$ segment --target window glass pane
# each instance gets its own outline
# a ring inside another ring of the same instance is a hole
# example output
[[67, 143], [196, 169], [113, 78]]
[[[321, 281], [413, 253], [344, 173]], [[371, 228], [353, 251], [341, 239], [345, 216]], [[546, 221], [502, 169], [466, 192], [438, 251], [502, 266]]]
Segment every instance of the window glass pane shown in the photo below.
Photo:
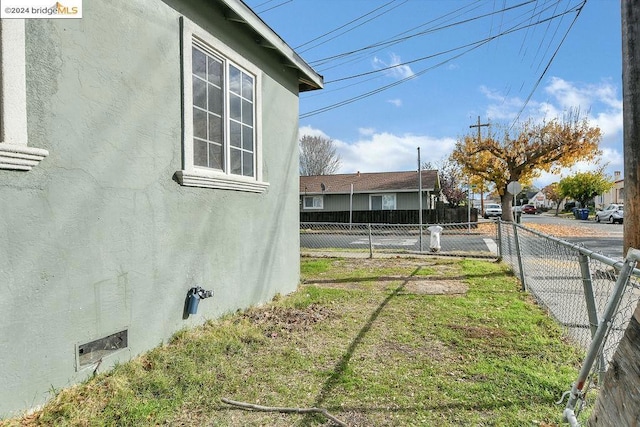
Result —
[[242, 167], [241, 158], [241, 151], [233, 148], [230, 151], [230, 173], [238, 175], [242, 174], [241, 173], [241, 165]]
[[209, 114], [209, 138], [208, 136], [209, 141], [215, 142], [222, 143], [223, 139], [223, 134], [222, 121], [221, 117], [211, 114]]
[[206, 83], [202, 80], [196, 77], [193, 77], [193, 104], [204, 109], [208, 108], [207, 107], [206, 88]]
[[222, 145], [216, 144], [209, 144], [209, 167], [212, 168], [223, 170], [223, 156]]
[[395, 194], [391, 195], [383, 195], [382, 198], [382, 209], [385, 210], [395, 210], [396, 205], [395, 200], [396, 202]]
[[205, 54], [196, 48], [192, 48], [192, 73], [202, 78], [202, 79], [206, 79], [206, 58]]
[[311, 197], [305, 197], [304, 200], [304, 206], [305, 208], [309, 208], [313, 207], [313, 198]]
[[222, 86], [221, 81], [222, 83], [222, 62], [214, 58], [208, 57], [208, 81], [217, 85], [218, 86]]
[[208, 110], [219, 115], [223, 115], [223, 95], [221, 89], [213, 85], [209, 84], [208, 87]]
[[243, 152], [242, 154], [243, 168], [243, 175], [246, 176], [253, 176], [253, 154], [247, 152]]
[[241, 99], [239, 96], [231, 94], [230, 97], [230, 118], [239, 121], [241, 121]]
[[242, 96], [250, 101], [253, 101], [253, 77], [252, 77], [245, 73], [242, 73]]
[[231, 123], [230, 121], [230, 142], [231, 146], [236, 147], [241, 147], [242, 145], [242, 131], [241, 129], [242, 125], [236, 122], [232, 121]]
[[229, 88], [230, 92], [237, 94], [241, 94], [241, 71], [237, 68], [231, 65], [229, 67]]
[[253, 152], [253, 128], [246, 126], [242, 126], [242, 147], [243, 149], [248, 151]]
[[[256, 80], [254, 76], [229, 63], [226, 59], [200, 47], [202, 42], [194, 39], [191, 64], [193, 127], [193, 166], [216, 169], [229, 174], [253, 177], [257, 176], [256, 163], [261, 160], [255, 156], [256, 132], [255, 124]], [[323, 201], [311, 198], [309, 202], [314, 206]]]
[[202, 138], [203, 139], [207, 139], [207, 113], [197, 108], [193, 108], [193, 131], [194, 137]]
[[207, 154], [207, 144], [206, 142], [194, 139], [194, 165], [208, 167]]
[[381, 210], [382, 208], [382, 197], [380, 196], [371, 196], [371, 209], [374, 210]]
[[242, 122], [245, 124], [249, 125], [253, 125], [253, 105], [252, 103], [245, 100], [242, 100]]

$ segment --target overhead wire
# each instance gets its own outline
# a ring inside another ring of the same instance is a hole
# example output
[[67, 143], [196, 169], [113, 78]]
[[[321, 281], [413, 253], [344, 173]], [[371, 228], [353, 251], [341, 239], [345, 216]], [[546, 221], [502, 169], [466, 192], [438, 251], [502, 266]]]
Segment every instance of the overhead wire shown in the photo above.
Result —
[[[427, 68], [395, 82], [383, 86], [348, 99], [323, 107], [301, 114], [300, 118], [306, 118], [349, 104], [376, 94], [413, 79], [433, 69], [441, 66], [479, 47], [484, 45], [493, 40], [511, 33], [518, 31], [553, 20], [570, 13], [577, 12], [572, 24], [573, 25], [582, 7], [581, 5], [579, 9], [573, 8], [562, 13], [538, 21], [534, 23], [523, 26], [515, 26], [499, 34], [492, 36], [480, 41], [466, 45], [468, 49], [431, 67]], [[542, 75], [536, 84], [536, 89], [542, 79]], [[368, 72], [357, 76], [368, 75], [373, 72]], [[466, 46], [462, 46], [453, 50], [459, 50]], [[528, 103], [533, 93], [529, 94]], [[559, 48], [554, 52], [554, 58]], [[567, 32], [562, 40], [566, 39]], [[382, 70], [375, 70], [376, 73]], [[398, 64], [391, 68], [399, 66]], [[550, 65], [549, 62], [547, 69]]]
[[[306, 49], [301, 50], [298, 52], [303, 53], [322, 45], [341, 36], [358, 28], [365, 24], [374, 20], [382, 16], [399, 7], [408, 2], [408, 0], [404, 0], [400, 4], [395, 6], [372, 17], [340, 33], [335, 36], [321, 42]], [[356, 21], [362, 18], [363, 17], [359, 17]], [[397, 0], [393, 0], [391, 3]]]
[[530, 101], [533, 95], [544, 77], [549, 69], [552, 63], [567, 37], [570, 31], [575, 24], [583, 8], [586, 4], [587, 0], [583, 0], [580, 6], [577, 8], [577, 12], [575, 16], [553, 54], [547, 63], [545, 68], [537, 80], [529, 94], [526, 99], [522, 107], [519, 111], [511, 126], [512, 128], [518, 122], [524, 110]]
[[[515, 9], [537, 1], [535, 0], [527, 0], [527, 1], [504, 9], [499, 11], [496, 11], [444, 25], [434, 28], [430, 28], [426, 30], [403, 37], [399, 37], [389, 40], [372, 44], [358, 49], [345, 52], [309, 62], [309, 64], [315, 67], [321, 65], [330, 60], [351, 55], [355, 53], [363, 52], [373, 48], [388, 47], [392, 45], [418, 37], [457, 26], [470, 23], [493, 15]], [[407, 33], [405, 32], [400, 35]]]
[[[351, 79], [386, 71], [401, 66], [408, 65], [438, 56], [456, 50], [478, 43], [482, 43], [484, 40], [491, 39], [491, 37], [484, 39], [454, 48], [434, 54], [429, 55], [409, 61], [407, 61], [387, 67], [346, 77], [338, 78], [331, 80], [325, 81], [325, 84], [329, 84], [337, 82]], [[514, 26], [508, 31], [501, 33], [500, 36], [508, 34], [519, 29]], [[538, 25], [546, 20], [543, 20], [522, 28], [527, 28], [533, 25]], [[554, 15], [550, 20], [559, 17]], [[491, 15], [487, 14], [484, 17]], [[470, 20], [466, 20], [467, 23]]]
[[[354, 86], [366, 83], [366, 82], [378, 78], [374, 76], [367, 79], [361, 79], [360, 81], [336, 88], [329, 89], [325, 88], [322, 92], [313, 92], [305, 94], [305, 99], [321, 96], [325, 96], [331, 93], [347, 89]], [[437, 22], [443, 18], [455, 13], [461, 12], [465, 9], [473, 5], [472, 3], [467, 6], [457, 9], [442, 16], [415, 27], [411, 29], [395, 35], [384, 41], [393, 41], [398, 42], [397, 37], [401, 35], [406, 34], [416, 29], [421, 28], [430, 23]], [[454, 49], [450, 49], [444, 52], [434, 54], [428, 57], [433, 57], [469, 46], [471, 44], [467, 44]], [[503, 10], [511, 10], [536, 0], [531, 1], [527, 1], [518, 5], [512, 6]], [[403, 65], [407, 63], [397, 64], [388, 68], [394, 68]], [[325, 81], [325, 85], [329, 84], [330, 85], [336, 81]], [[461, 13], [451, 18], [452, 19], [464, 15]], [[521, 16], [528, 16], [525, 11]], [[469, 11], [476, 9], [478, 7], [472, 7]], [[345, 80], [349, 78], [337, 79], [338, 80]], [[326, 69], [334, 68], [332, 66]], [[476, 4], [481, 1], [477, 0]], [[324, 72], [325, 69], [319, 70]], [[384, 71], [382, 70], [378, 70], [377, 72]], [[377, 50], [383, 50], [381, 48]]]
[[[283, 6], [288, 3], [290, 3], [294, 0], [285, 0], [280, 3], [276, 5], [266, 9], [265, 9], [255, 13], [257, 13], [261, 14]], [[269, 3], [274, 0], [270, 0], [266, 2], [265, 2], [258, 6], [256, 6], [256, 8], [262, 5]]]
[[324, 33], [304, 43], [293, 48], [296, 50], [298, 50], [303, 47], [314, 42], [323, 38], [333, 33], [346, 27], [351, 24], [356, 22], [365, 17], [397, 1], [398, 0], [392, 0], [387, 3], [368, 12], [338, 27]]
[[[319, 68], [321, 72], [323, 72], [340, 66], [358, 61], [367, 56], [384, 49], [409, 40], [422, 35], [421, 33], [408, 37], [399, 37], [404, 35], [433, 23], [443, 20], [447, 22], [444, 18], [456, 13], [459, 14], [449, 18], [451, 20], [464, 15], [464, 9], [470, 8], [473, 4], [469, 4], [437, 18], [431, 20], [410, 29], [394, 35], [382, 41], [354, 50], [311, 61], [310, 64], [316, 67], [321, 67], [336, 60], [354, 56], [356, 57], [345, 61], [334, 63], [331, 67]], [[478, 0], [475, 7], [469, 10], [473, 10], [481, 6]], [[375, 49], [371, 52], [367, 52], [371, 49]]]

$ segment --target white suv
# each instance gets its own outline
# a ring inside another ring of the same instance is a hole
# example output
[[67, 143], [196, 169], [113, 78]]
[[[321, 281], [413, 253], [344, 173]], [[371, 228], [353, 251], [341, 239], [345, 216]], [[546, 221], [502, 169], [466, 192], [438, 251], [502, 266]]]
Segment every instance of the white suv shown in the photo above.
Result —
[[490, 217], [501, 217], [502, 215], [502, 208], [500, 204], [487, 204], [484, 209], [483, 216], [486, 220]]
[[614, 223], [618, 222], [622, 224], [623, 222], [623, 214], [624, 210], [622, 204], [611, 204], [604, 209], [600, 211], [595, 211], [595, 220], [598, 222], [603, 221], [607, 221], [610, 223]]

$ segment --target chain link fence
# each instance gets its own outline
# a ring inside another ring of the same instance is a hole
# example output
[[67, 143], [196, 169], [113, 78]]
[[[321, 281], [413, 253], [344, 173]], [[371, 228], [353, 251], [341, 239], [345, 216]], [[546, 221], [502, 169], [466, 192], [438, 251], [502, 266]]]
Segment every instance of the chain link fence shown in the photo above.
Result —
[[566, 420], [572, 425], [579, 425], [578, 417], [588, 397], [588, 392], [599, 385], [619, 343], [640, 300], [640, 271], [636, 267], [640, 252], [631, 249], [625, 260], [615, 260], [585, 248], [519, 225], [498, 221], [498, 236], [499, 254], [504, 262], [510, 266], [526, 290], [564, 327], [568, 337], [587, 352], [582, 368], [571, 390], [566, 393], [568, 400], [564, 415]]
[[392, 253], [436, 253], [441, 255], [496, 258], [498, 249], [497, 244], [497, 228], [495, 222], [477, 223], [457, 223], [416, 225], [396, 224], [363, 224], [323, 223], [300, 223], [300, 247], [308, 252], [343, 251], [352, 251], [361, 252], [373, 257], [379, 254]]
[[526, 291], [564, 328], [568, 338], [587, 352], [583, 366], [571, 391], [564, 393], [570, 397], [565, 410], [565, 418], [572, 425], [579, 425], [577, 418], [587, 398], [587, 391], [598, 387], [640, 299], [640, 271], [635, 267], [640, 258], [640, 251], [631, 250], [626, 260], [615, 260], [586, 248], [525, 227], [519, 224], [497, 220], [474, 223], [412, 225], [313, 223], [301, 223], [300, 232], [301, 248], [308, 252], [345, 251], [361, 252], [364, 256], [373, 257], [387, 253], [412, 253], [500, 259], [510, 266]]

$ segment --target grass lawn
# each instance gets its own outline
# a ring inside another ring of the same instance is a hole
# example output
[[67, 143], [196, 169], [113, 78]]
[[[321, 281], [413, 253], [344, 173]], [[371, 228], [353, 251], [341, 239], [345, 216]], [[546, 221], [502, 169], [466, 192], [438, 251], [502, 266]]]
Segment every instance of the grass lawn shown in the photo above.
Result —
[[1, 425], [87, 425], [305, 426], [336, 425], [320, 413], [307, 414], [249, 411], [223, 403], [222, 398], [265, 406], [297, 408], [323, 408], [348, 426], [560, 426], [563, 407], [554, 403], [576, 378], [582, 353], [564, 341], [559, 327], [526, 295], [504, 265], [480, 260], [391, 258], [383, 259], [301, 258], [303, 282], [296, 293], [274, 299], [272, 303], [212, 321], [197, 329], [180, 332], [167, 344], [80, 385], [60, 392], [43, 410], [22, 419], [7, 420]]

